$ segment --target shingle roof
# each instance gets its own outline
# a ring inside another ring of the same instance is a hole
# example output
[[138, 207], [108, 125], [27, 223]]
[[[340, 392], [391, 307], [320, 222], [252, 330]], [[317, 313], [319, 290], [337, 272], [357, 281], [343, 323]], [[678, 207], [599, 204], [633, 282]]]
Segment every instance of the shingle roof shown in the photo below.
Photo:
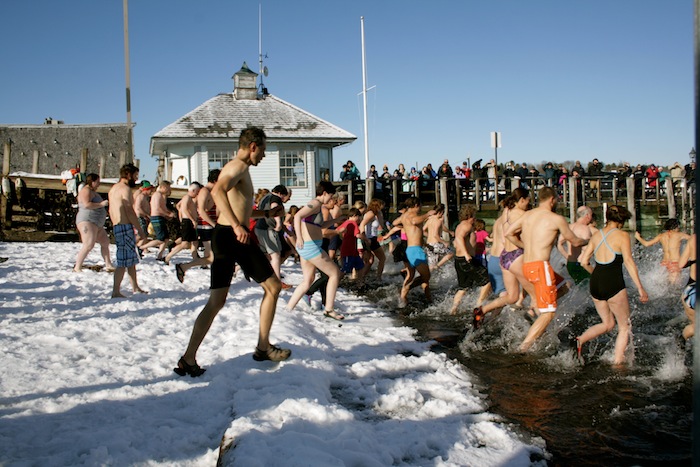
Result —
[[321, 141], [339, 144], [349, 143], [355, 140], [356, 136], [289, 103], [272, 95], [267, 95], [265, 99], [236, 99], [231, 92], [217, 95], [161, 130], [152, 137], [151, 145], [152, 153], [158, 140], [189, 139], [237, 139], [242, 129], [251, 126], [263, 127], [269, 141]]

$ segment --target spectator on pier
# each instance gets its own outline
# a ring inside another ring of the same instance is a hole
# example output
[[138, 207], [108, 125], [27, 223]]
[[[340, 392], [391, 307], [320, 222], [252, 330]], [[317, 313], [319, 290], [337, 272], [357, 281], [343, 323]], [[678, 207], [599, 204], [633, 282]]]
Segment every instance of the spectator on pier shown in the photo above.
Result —
[[471, 179], [475, 182], [479, 179], [479, 183], [483, 183], [482, 179], [485, 177], [485, 173], [484, 169], [482, 169], [481, 165], [482, 159], [479, 159], [472, 164], [471, 171]]
[[421, 185], [422, 188], [429, 188], [430, 186], [430, 181], [436, 178], [432, 176], [432, 171], [426, 166], [424, 166], [422, 170], [420, 175]]
[[408, 173], [403, 163], [399, 163], [397, 171], [398, 171], [400, 175], [400, 179], [407, 179], [408, 177]]
[[578, 205], [583, 205], [583, 192], [585, 185], [583, 182], [583, 173], [579, 172], [579, 170], [575, 168], [575, 165], [571, 172], [570, 177], [574, 178], [575, 182], [575, 186]]
[[[488, 188], [491, 188], [495, 186], [497, 175], [497, 168], [496, 164], [495, 159], [491, 159], [484, 167], [488, 181]], [[490, 198], [491, 200], [491, 195]]]
[[659, 174], [658, 182], [661, 190], [665, 190], [666, 179], [671, 177], [670, 170], [671, 167], [669, 165], [666, 169], [662, 166], [658, 166]]
[[651, 164], [645, 171], [645, 175], [647, 179], [647, 185], [649, 189], [652, 194], [657, 186], [657, 181], [659, 177], [659, 170], [655, 164]]
[[544, 180], [546, 185], [554, 187], [558, 181], [556, 174], [556, 170], [552, 162], [548, 162], [545, 166], [543, 172]]
[[517, 176], [515, 169], [514, 162], [509, 160], [505, 165], [502, 176], [503, 176], [506, 191], [510, 193], [511, 185], [511, 180]]
[[466, 174], [462, 171], [462, 167], [458, 165], [456, 166], [455, 167], [454, 178], [460, 179], [464, 179], [466, 178]]
[[349, 159], [346, 163], [349, 169], [351, 176], [350, 180], [358, 180], [361, 178], [359, 170], [355, 164], [350, 160]]
[[440, 167], [438, 171], [438, 177], [441, 178], [453, 178], [454, 176], [452, 169], [449, 163], [448, 159], [445, 159], [443, 163]]
[[676, 183], [684, 177], [684, 170], [682, 166], [681, 166], [679, 162], [675, 162], [673, 166], [670, 169], [670, 175], [672, 179], [674, 186], [676, 186]]
[[576, 162], [575, 160], [575, 164], [570, 171], [572, 175], [575, 171], [577, 171], [580, 177], [584, 177], [586, 174], [586, 172], [581, 163], [578, 159]]
[[529, 188], [529, 186], [527, 182], [527, 178], [529, 174], [529, 171], [526, 163], [524, 161], [516, 170], [517, 175], [520, 179], [520, 187], [524, 188], [525, 189]]
[[388, 181], [392, 176], [392, 175], [389, 171], [387, 164], [383, 165], [382, 172], [379, 176], [382, 180]]
[[432, 179], [436, 179], [437, 177], [437, 173], [433, 168], [431, 163], [427, 163], [426, 167], [429, 171]]
[[379, 175], [374, 164], [372, 164], [366, 174], [366, 178], [374, 178], [375, 180], [379, 179]]
[[603, 164], [599, 162], [598, 158], [594, 158], [592, 162], [588, 166], [588, 176], [592, 177], [589, 181], [589, 186], [591, 198], [594, 191], [598, 192], [600, 188], [600, 177], [602, 177], [604, 168]]
[[694, 185], [695, 183], [696, 173], [695, 175], [696, 167], [696, 162], [693, 161], [685, 166], [685, 172], [684, 176], [686, 181], [686, 186]]
[[534, 165], [531, 165], [528, 171], [528, 181], [532, 189], [536, 189], [540, 183], [539, 176], [540, 176], [539, 172], [535, 167]]
[[645, 168], [641, 164], [637, 164], [637, 166], [632, 170], [631, 175], [634, 179], [634, 183], [636, 196], [639, 196], [644, 186]]
[[341, 181], [344, 181], [353, 180], [353, 175], [351, 171], [350, 172], [350, 167], [346, 164], [345, 163], [342, 167], [342, 171], [340, 173], [339, 177]]

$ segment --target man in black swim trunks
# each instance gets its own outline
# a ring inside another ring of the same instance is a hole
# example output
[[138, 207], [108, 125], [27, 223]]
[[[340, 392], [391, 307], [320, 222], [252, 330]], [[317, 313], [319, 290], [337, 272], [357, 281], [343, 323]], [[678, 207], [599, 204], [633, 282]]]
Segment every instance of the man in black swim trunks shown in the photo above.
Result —
[[262, 286], [264, 293], [260, 308], [259, 339], [253, 358], [257, 361], [269, 360], [282, 362], [291, 356], [291, 351], [274, 346], [269, 342], [269, 334], [274, 318], [277, 302], [281, 288], [281, 283], [264, 254], [257, 245], [250, 243], [250, 233], [247, 228], [250, 217], [275, 217], [282, 212], [283, 206], [261, 211], [252, 211], [253, 186], [249, 171], [250, 166], [257, 166], [265, 156], [266, 136], [262, 129], [250, 127], [242, 131], [239, 138], [239, 148], [235, 158], [223, 167], [218, 180], [211, 193], [219, 212], [217, 223], [212, 235], [212, 249], [215, 257], [211, 267], [211, 283], [209, 300], [195, 322], [187, 349], [174, 370], [179, 375], [199, 376], [205, 372], [196, 362], [196, 353], [215, 317], [225, 304], [236, 262], [240, 265], [247, 279], [252, 278]]

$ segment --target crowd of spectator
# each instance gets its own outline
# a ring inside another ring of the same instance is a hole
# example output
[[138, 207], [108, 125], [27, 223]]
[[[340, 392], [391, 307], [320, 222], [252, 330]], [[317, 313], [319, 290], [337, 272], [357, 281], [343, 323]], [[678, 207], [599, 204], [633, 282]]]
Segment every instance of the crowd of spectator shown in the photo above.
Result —
[[[493, 158], [482, 165], [483, 159], [479, 159], [470, 165], [465, 161], [452, 167], [446, 158], [436, 171], [430, 162], [418, 170], [414, 166], [407, 170], [403, 163], [392, 171], [385, 163], [380, 173], [373, 163], [365, 175], [367, 179], [374, 178], [376, 191], [381, 192], [390, 191], [393, 180], [398, 180], [402, 192], [413, 192], [416, 183], [420, 184], [420, 188], [429, 188], [436, 178], [463, 179], [461, 186], [470, 190], [478, 180], [484, 190], [493, 189], [497, 180], [500, 189], [508, 190], [511, 186], [505, 180], [518, 180], [522, 188], [533, 189], [546, 185], [557, 188], [561, 191], [570, 178], [575, 178], [580, 193], [583, 189], [590, 196], [595, 196], [600, 189], [602, 181], [608, 181], [610, 185], [624, 191], [626, 187], [626, 178], [633, 178], [635, 182], [635, 192], [645, 189], [652, 195], [658, 186], [662, 192], [665, 188], [665, 180], [670, 177], [675, 187], [685, 186], [694, 183], [696, 166], [694, 161], [683, 166], [678, 162], [670, 166], [665, 167], [654, 164], [647, 166], [639, 164], [633, 167], [628, 163], [605, 165], [595, 157], [585, 168], [579, 160], [571, 164], [548, 162], [536, 165], [524, 163], [518, 165], [511, 161], [504, 164], [497, 164]], [[352, 161], [348, 161], [339, 175], [342, 181], [362, 179], [359, 169]]]

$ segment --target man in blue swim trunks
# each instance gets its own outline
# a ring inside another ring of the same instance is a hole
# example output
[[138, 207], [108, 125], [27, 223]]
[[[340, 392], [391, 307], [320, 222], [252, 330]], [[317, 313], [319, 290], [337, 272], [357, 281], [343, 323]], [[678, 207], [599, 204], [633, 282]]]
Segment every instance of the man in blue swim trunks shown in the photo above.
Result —
[[[421, 205], [420, 200], [415, 197], [410, 197], [405, 202], [406, 212], [394, 223], [402, 225], [407, 237], [407, 241], [406, 256], [408, 260], [408, 270], [402, 287], [398, 304], [399, 308], [404, 308], [407, 304], [407, 297], [410, 290], [419, 285], [423, 288], [426, 297], [430, 302], [432, 299], [429, 286], [430, 275], [430, 271], [427, 257], [423, 249], [423, 224], [428, 217], [435, 214], [434, 210], [420, 215]], [[417, 270], [420, 276], [414, 276]]]
[[133, 206], [132, 188], [136, 187], [136, 181], [140, 170], [132, 164], [126, 164], [120, 168], [120, 180], [112, 186], [108, 194], [109, 208], [109, 213], [113, 228], [117, 250], [112, 298], [123, 298], [120, 287], [125, 271], [128, 274], [132, 288], [135, 293], [147, 293], [138, 286], [136, 274], [136, 265], [139, 261], [136, 243], [135, 228], [140, 239], [145, 239], [146, 235], [141, 226]]

